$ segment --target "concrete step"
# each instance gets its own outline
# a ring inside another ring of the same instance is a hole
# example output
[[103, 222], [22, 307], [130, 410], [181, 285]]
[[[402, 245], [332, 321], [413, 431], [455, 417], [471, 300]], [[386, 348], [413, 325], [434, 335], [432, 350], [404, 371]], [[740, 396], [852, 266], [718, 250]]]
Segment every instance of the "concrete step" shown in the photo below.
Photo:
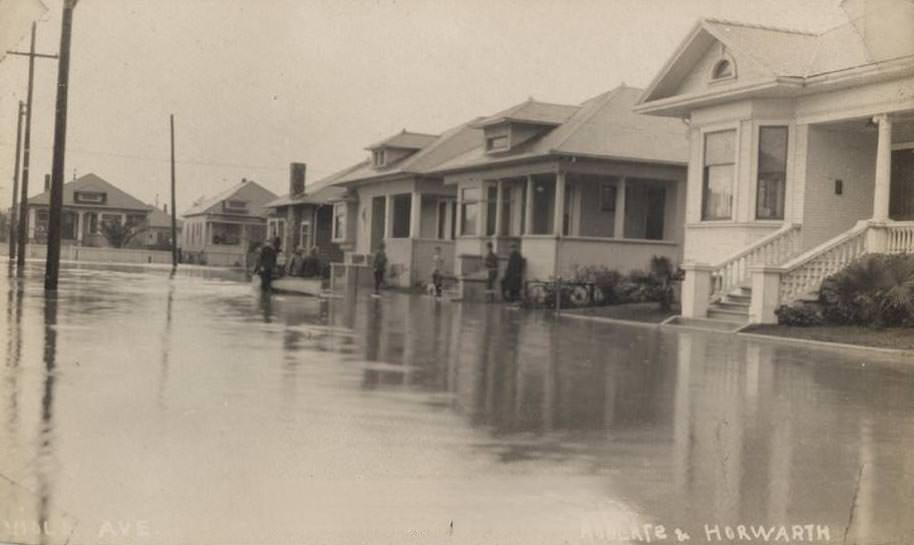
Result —
[[748, 314], [750, 303], [748, 300], [744, 301], [740, 300], [733, 300], [729, 297], [711, 306], [713, 307], [717, 307], [728, 310], [734, 310], [743, 312]]
[[748, 323], [749, 316], [748, 315], [748, 311], [726, 309], [718, 307], [710, 307], [706, 316], [710, 319], [721, 321], [726, 321], [740, 324], [744, 324]]
[[735, 293], [724, 296], [724, 301], [730, 302], [750, 304], [751, 300], [751, 294]]
[[715, 331], [734, 331], [746, 324], [738, 322], [726, 320], [721, 320], [710, 318], [686, 318], [678, 316], [666, 324], [667, 325], [696, 329]]

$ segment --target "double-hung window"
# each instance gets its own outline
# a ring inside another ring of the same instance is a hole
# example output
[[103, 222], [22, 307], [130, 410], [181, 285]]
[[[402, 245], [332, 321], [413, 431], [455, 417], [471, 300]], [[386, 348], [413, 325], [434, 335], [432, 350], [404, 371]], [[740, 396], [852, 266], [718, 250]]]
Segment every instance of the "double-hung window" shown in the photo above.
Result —
[[757, 187], [756, 206], [756, 218], [764, 220], [779, 220], [784, 219], [786, 184], [788, 130], [787, 126], [764, 126], [759, 128], [759, 137]]
[[735, 167], [736, 130], [725, 130], [704, 134], [704, 152], [702, 205], [702, 220], [725, 220], [732, 219], [733, 193], [736, 172]]

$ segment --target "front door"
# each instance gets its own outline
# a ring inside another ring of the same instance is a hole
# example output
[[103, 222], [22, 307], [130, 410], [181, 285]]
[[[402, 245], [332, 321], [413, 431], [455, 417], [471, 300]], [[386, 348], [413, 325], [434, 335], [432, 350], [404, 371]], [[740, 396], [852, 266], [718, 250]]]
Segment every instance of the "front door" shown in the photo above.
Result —
[[386, 197], [382, 196], [380, 197], [374, 197], [372, 201], [371, 222], [371, 252], [373, 253], [377, 250], [384, 238], [384, 233], [386, 222]]
[[895, 150], [892, 155], [891, 178], [890, 207], [890, 218], [897, 221], [914, 221], [914, 149]]

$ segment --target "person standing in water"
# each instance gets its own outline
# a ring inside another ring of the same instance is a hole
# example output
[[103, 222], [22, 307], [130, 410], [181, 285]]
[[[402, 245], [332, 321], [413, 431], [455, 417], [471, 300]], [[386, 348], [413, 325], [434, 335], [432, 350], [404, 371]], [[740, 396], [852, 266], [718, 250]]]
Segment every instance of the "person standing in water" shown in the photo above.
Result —
[[387, 258], [385, 252], [385, 247], [384, 243], [380, 243], [373, 259], [374, 283], [374, 294], [379, 295], [381, 285], [384, 281], [384, 277], [387, 265]]
[[504, 276], [502, 280], [502, 289], [504, 300], [512, 302], [517, 300], [520, 296], [522, 285], [523, 270], [524, 262], [518, 248], [517, 243], [513, 243], [510, 252]]
[[262, 245], [258, 254], [257, 262], [253, 272], [261, 277], [261, 289], [269, 292], [272, 288], [272, 282], [277, 262], [277, 251], [271, 242], [267, 241]]
[[443, 281], [442, 272], [444, 259], [441, 253], [441, 246], [435, 247], [435, 248], [432, 260], [433, 269], [432, 280], [436, 297], [441, 297], [442, 293], [442, 285]]
[[487, 242], [486, 245], [487, 249], [487, 253], [484, 258], [484, 264], [488, 273], [487, 278], [486, 290], [488, 301], [495, 301], [495, 286], [498, 275], [498, 257], [494, 252], [492, 242]]

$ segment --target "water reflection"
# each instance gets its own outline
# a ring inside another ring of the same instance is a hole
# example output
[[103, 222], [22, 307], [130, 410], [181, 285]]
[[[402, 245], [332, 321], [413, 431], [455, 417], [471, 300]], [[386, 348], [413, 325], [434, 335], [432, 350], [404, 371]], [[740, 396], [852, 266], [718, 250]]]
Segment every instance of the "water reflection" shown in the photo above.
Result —
[[[168, 278], [167, 271], [78, 269], [67, 269], [59, 298], [44, 298], [41, 290], [8, 288], [2, 330], [6, 335], [0, 472], [19, 484], [0, 483], [0, 518], [14, 516], [2, 505], [28, 505], [38, 520], [77, 510], [83, 528], [95, 529], [104, 517], [144, 518], [159, 528], [148, 543], [263, 542], [263, 524], [288, 541], [409, 543], [408, 528], [427, 538], [456, 520], [452, 542], [512, 541], [577, 542], [584, 513], [608, 508], [647, 521], [688, 528], [698, 540], [704, 524], [828, 524], [832, 539], [860, 543], [903, 541], [912, 533], [910, 476], [914, 473], [914, 374], [906, 367], [859, 356], [746, 341], [734, 336], [593, 324], [489, 305], [463, 305], [394, 293], [326, 300], [260, 294], [248, 284], [194, 271]], [[73, 541], [94, 542], [91, 532]]]
[[[37, 520], [43, 524], [51, 518], [50, 508], [52, 487], [53, 473], [56, 469], [56, 453], [53, 446], [55, 431], [53, 422], [54, 412], [54, 403], [57, 356], [58, 301], [56, 292], [45, 296], [44, 315], [44, 372], [43, 391], [41, 403], [41, 426], [39, 434], [38, 465], [37, 477], [38, 483], [38, 497]], [[40, 543], [46, 543], [48, 537], [46, 533], [42, 531]]]

